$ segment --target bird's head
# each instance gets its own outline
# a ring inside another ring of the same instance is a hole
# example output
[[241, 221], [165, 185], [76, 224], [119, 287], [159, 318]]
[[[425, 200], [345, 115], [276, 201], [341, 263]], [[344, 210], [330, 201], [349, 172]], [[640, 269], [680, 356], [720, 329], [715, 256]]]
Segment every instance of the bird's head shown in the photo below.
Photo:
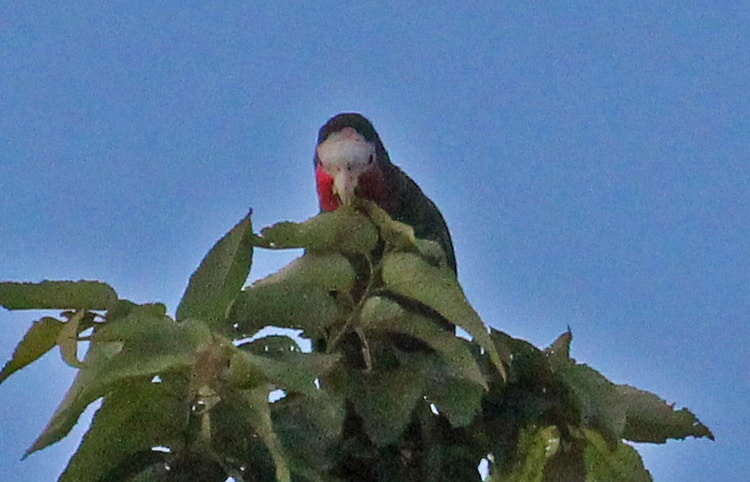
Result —
[[374, 201], [387, 209], [383, 204], [388, 204], [389, 187], [384, 174], [384, 166], [390, 163], [387, 153], [377, 133], [370, 122], [360, 114], [352, 113], [343, 113], [333, 117], [320, 129], [315, 156], [316, 181], [321, 210], [332, 211], [343, 205], [349, 205], [357, 195]]

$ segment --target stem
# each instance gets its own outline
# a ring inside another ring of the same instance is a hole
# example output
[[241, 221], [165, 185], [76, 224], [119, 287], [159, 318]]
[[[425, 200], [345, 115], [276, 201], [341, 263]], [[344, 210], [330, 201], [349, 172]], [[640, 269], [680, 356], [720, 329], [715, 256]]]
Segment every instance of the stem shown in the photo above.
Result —
[[350, 315], [344, 323], [340, 331], [337, 332], [332, 338], [326, 349], [326, 353], [331, 353], [338, 343], [343, 335], [348, 332], [358, 319], [361, 314], [364, 304], [374, 289], [376, 271], [380, 267], [374, 267], [370, 255], [366, 257], [368, 264], [369, 274], [367, 284], [363, 293]]

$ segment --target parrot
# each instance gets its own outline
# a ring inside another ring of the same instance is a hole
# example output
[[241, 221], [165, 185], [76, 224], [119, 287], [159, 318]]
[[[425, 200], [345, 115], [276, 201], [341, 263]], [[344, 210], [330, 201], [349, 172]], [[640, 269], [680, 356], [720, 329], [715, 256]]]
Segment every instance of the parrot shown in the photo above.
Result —
[[374, 202], [394, 219], [412, 227], [416, 238], [430, 240], [438, 243], [445, 253], [448, 265], [455, 275], [457, 271], [455, 254], [451, 236], [443, 216], [437, 206], [405, 172], [392, 163], [381, 139], [370, 121], [359, 113], [341, 113], [332, 117], [320, 128], [314, 159], [317, 192], [321, 212], [335, 210], [342, 205], [350, 205], [355, 197], [360, 197]]

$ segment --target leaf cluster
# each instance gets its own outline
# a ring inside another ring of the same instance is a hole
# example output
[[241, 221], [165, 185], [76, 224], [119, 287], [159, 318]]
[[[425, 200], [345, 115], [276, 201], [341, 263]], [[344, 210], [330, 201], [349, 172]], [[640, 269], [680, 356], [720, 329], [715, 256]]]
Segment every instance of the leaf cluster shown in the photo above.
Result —
[[[372, 204], [320, 214], [302, 223], [283, 222], [254, 234], [249, 214], [215, 244], [191, 278], [173, 319], [162, 304], [137, 304], [120, 298], [108, 284], [90, 281], [48, 281], [40, 283], [0, 283], [0, 304], [8, 309], [63, 309], [61, 317], [44, 317], [33, 324], [0, 374], [0, 383], [57, 346], [64, 361], [79, 370], [72, 386], [27, 455], [65, 438], [88, 405], [102, 400], [87, 432], [60, 479], [66, 481], [280, 480], [336, 481], [341, 480], [482, 480], [476, 466], [485, 460], [492, 481], [595, 480], [651, 480], [636, 451], [623, 441], [660, 443], [689, 436], [713, 438], [710, 431], [685, 409], [677, 410], [653, 394], [615, 383], [569, 357], [570, 332], [543, 350], [494, 329], [489, 331], [467, 300], [437, 243], [415, 239], [410, 227], [394, 221]], [[278, 272], [243, 289], [255, 249], [305, 248], [305, 254]], [[304, 352], [295, 339], [281, 334], [259, 335], [270, 327], [298, 330], [315, 348]], [[455, 336], [454, 327], [460, 327], [471, 339]], [[78, 360], [80, 345], [85, 347], [85, 358]]]

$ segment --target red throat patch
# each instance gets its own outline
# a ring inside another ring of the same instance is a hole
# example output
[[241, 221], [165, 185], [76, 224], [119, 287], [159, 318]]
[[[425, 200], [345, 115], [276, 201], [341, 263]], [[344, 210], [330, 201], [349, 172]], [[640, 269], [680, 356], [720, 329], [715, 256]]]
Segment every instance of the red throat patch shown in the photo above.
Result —
[[317, 191], [318, 193], [320, 208], [324, 211], [335, 211], [340, 205], [340, 200], [333, 190], [334, 186], [334, 178], [325, 172], [321, 165], [317, 163], [315, 171]]
[[[358, 195], [366, 199], [373, 201], [390, 214], [393, 214], [397, 208], [393, 193], [382, 172], [378, 166], [374, 166], [373, 168], [361, 176], [357, 188]], [[319, 163], [315, 170], [317, 191], [321, 210], [326, 211], [334, 211], [340, 207], [341, 202], [337, 194], [334, 193], [334, 179], [331, 175], [327, 174]]]

